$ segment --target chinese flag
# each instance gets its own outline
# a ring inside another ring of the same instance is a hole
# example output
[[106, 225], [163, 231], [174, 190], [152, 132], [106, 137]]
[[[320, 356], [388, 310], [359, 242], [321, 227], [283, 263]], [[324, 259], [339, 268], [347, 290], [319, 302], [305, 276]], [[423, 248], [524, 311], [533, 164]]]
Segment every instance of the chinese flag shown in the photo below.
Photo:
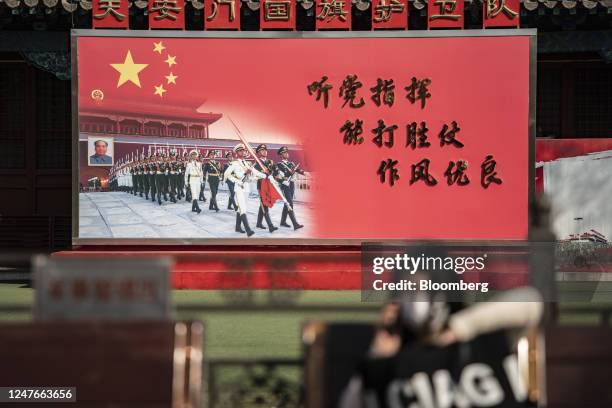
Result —
[[483, 0], [483, 28], [500, 27], [519, 27], [520, 23], [520, 4], [519, 0]]
[[92, 7], [92, 26], [94, 29], [99, 28], [129, 28], [129, 19], [128, 0], [93, 0]]
[[260, 195], [262, 202], [266, 207], [271, 208], [281, 197], [278, 192], [272, 184], [270, 180], [264, 179], [261, 183]]
[[185, 29], [185, 17], [184, 0], [149, 0], [149, 29]]

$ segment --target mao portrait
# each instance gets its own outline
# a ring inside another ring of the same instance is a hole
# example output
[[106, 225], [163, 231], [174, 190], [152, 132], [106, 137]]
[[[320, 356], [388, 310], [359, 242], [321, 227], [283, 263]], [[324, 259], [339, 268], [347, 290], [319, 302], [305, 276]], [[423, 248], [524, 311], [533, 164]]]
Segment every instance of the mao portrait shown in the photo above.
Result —
[[113, 138], [105, 137], [101, 137], [99, 138], [88, 138], [88, 155], [89, 157], [88, 162], [90, 166], [113, 166], [113, 150], [114, 152]]

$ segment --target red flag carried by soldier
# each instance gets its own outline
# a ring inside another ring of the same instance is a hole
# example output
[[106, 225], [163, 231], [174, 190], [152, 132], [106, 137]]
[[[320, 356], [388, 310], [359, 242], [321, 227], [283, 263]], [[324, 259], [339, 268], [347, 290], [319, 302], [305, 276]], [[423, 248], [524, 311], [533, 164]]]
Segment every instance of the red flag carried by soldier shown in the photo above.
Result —
[[273, 207], [277, 200], [283, 199], [278, 192], [274, 187], [269, 179], [263, 179], [261, 183], [260, 195], [263, 205], [269, 208]]

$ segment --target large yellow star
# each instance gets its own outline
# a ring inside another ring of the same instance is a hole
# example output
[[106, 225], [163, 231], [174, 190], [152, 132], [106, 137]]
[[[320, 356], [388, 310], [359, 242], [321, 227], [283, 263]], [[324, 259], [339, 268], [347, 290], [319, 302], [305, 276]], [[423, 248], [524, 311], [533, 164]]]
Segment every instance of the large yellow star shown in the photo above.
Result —
[[155, 90], [154, 94], [160, 96], [160, 98], [163, 97], [163, 93], [167, 91], [163, 88], [163, 84], [158, 85], [160, 86], [154, 86]]
[[176, 60], [176, 56], [172, 56], [168, 55], [167, 60], [164, 62], [168, 63], [169, 67], [170, 67], [175, 64], [177, 64]]
[[148, 66], [148, 64], [135, 64], [132, 57], [131, 53], [128, 49], [125, 59], [123, 63], [109, 64], [120, 73], [120, 76], [117, 84], [117, 88], [121, 86], [129, 80], [137, 86], [141, 88], [138, 73]]
[[171, 71], [170, 74], [164, 77], [167, 79], [167, 84], [176, 84], [176, 78], [178, 78], [178, 76], [174, 75]]
[[160, 55], [162, 52], [166, 47], [164, 47], [162, 42], [161, 41], [158, 43], [154, 42], [154, 52], [158, 52]]

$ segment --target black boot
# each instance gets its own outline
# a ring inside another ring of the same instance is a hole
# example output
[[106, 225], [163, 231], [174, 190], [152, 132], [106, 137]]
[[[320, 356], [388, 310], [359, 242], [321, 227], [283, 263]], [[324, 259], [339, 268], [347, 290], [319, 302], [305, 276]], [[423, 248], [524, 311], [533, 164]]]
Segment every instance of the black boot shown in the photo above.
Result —
[[168, 201], [167, 195], [165, 192], [163, 195], [164, 201]]
[[195, 201], [192, 201], [192, 207], [191, 211], [194, 212], [195, 212]]
[[199, 213], [197, 214], [201, 213], [201, 209], [199, 207], [197, 200], [193, 200], [193, 204], [195, 209], [195, 212]]
[[236, 222], [235, 231], [241, 233], [245, 233], [245, 231], [241, 228], [241, 224], [242, 220], [240, 214], [238, 213], [236, 213]]
[[161, 205], [162, 205], [161, 198], [161, 194], [158, 194], [158, 204]]
[[254, 233], [255, 232], [251, 230], [249, 226], [246, 214], [243, 214], [239, 217], [241, 217], [246, 233], [248, 237], [252, 236]]
[[145, 193], [145, 197], [147, 201], [148, 199], [148, 193]]
[[272, 221], [269, 214], [269, 210], [268, 212], [267, 208], [264, 212], [264, 216], [270, 233], [271, 233], [278, 229], [278, 227], [275, 227], [272, 223]]
[[294, 213], [294, 211], [290, 211], [289, 214], [288, 214], [292, 222], [294, 230], [296, 230], [302, 228], [304, 226], [298, 223]]
[[284, 227], [291, 227], [286, 221], [288, 210], [286, 204], [283, 208], [280, 225]]
[[261, 206], [262, 205], [260, 205], [258, 213], [256, 227], [262, 229], [266, 229], [266, 227], [264, 227], [262, 223], [263, 219], [264, 212]]

